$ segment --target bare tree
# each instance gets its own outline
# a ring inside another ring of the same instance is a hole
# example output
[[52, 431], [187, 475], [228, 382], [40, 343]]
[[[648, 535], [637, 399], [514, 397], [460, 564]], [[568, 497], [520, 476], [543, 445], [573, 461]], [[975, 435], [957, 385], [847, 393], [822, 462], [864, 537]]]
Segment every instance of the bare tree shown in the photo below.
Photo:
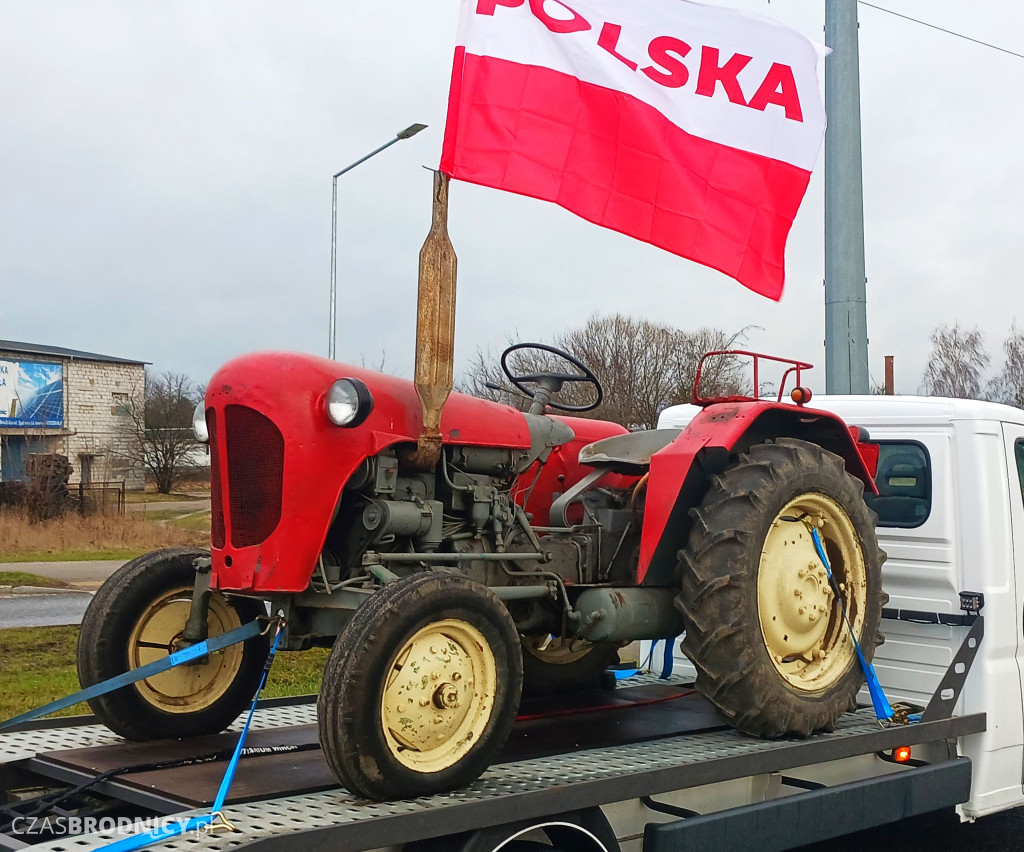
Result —
[[978, 329], [966, 330], [955, 324], [951, 327], [941, 326], [933, 331], [930, 338], [932, 345], [929, 361], [923, 377], [923, 388], [926, 395], [959, 398], [981, 399], [985, 397], [982, 388], [982, 375], [990, 360], [985, 348], [983, 335]]
[[989, 398], [1024, 409], [1024, 333], [1018, 330], [1015, 324], [1011, 327], [1010, 334], [1003, 344], [1004, 354], [1004, 362], [1000, 374], [990, 381], [987, 387]]
[[386, 347], [382, 346], [380, 352], [379, 357], [374, 357], [368, 361], [366, 354], [361, 352], [359, 362], [360, 366], [373, 370], [379, 373], [386, 373], [391, 372], [386, 369]]
[[[704, 328], [691, 333], [648, 321], [619, 315], [591, 317], [582, 327], [558, 334], [552, 342], [591, 368], [601, 381], [605, 391], [603, 403], [596, 410], [581, 415], [615, 421], [632, 428], [654, 428], [659, 414], [666, 406], [691, 401], [697, 363], [706, 351], [730, 348], [743, 333], [730, 336], [721, 330]], [[490, 350], [478, 350], [460, 385], [461, 391], [523, 407], [529, 404], [517, 394], [495, 389], [493, 385], [508, 386], [498, 366], [498, 357]], [[709, 360], [702, 375], [701, 394], [733, 395], [747, 392], [750, 383], [744, 377], [741, 363], [734, 357], [725, 356]], [[509, 357], [509, 367], [519, 375], [548, 371], [565, 372], [568, 365], [556, 356], [535, 350], [519, 350]], [[581, 405], [594, 400], [592, 387], [570, 382], [558, 395], [557, 402], [570, 405]]]
[[192, 415], [197, 402], [204, 397], [204, 389], [194, 384], [185, 374], [170, 372], [155, 375], [147, 369], [144, 394], [132, 393], [124, 405], [124, 438], [120, 452], [125, 454], [130, 464], [143, 467], [153, 476], [159, 493], [170, 493], [184, 474], [198, 466], [197, 455], [201, 447], [192, 430]]
[[[698, 364], [706, 353], [732, 349], [744, 341], [748, 327], [730, 335], [719, 329], [703, 327], [693, 332], [675, 331], [675, 369], [682, 393], [673, 404], [692, 401], [694, 384]], [[708, 358], [702, 371], [698, 394], [702, 397], [749, 395], [752, 391], [752, 381], [746, 374], [747, 362], [730, 354]]]

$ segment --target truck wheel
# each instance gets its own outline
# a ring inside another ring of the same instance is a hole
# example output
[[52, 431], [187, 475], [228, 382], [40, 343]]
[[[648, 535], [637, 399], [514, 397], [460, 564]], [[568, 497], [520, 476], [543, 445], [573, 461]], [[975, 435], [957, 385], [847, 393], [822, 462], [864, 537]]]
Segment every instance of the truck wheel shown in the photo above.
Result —
[[506, 741], [517, 712], [523, 677], [519, 638], [512, 619], [504, 605], [489, 589], [458, 574], [426, 571], [394, 582], [380, 590], [358, 609], [336, 641], [327, 662], [317, 705], [320, 739], [328, 764], [344, 786], [355, 794], [377, 800], [431, 795], [471, 783], [490, 765]]
[[867, 661], [874, 655], [884, 595], [881, 589], [882, 551], [878, 549], [874, 527], [875, 517], [863, 500], [861, 483], [846, 472], [842, 459], [813, 444], [793, 439], [779, 439], [776, 443], [756, 445], [716, 478], [700, 506], [690, 512], [694, 523], [686, 548], [680, 552], [682, 587], [676, 602], [687, 625], [682, 647], [697, 669], [696, 687], [735, 728], [754, 735], [773, 738], [793, 734], [803, 736], [832, 727], [841, 714], [851, 708], [864, 678], [838, 597], [834, 595], [804, 519], [817, 526], [856, 637]]
[[[195, 575], [193, 559], [209, 554], [196, 548], [170, 548], [149, 553], [130, 561], [110, 576], [96, 593], [83, 618], [77, 647], [78, 675], [83, 688], [167, 656], [174, 651], [189, 614]], [[90, 700], [89, 705], [102, 722], [114, 732], [130, 740], [180, 738], [224, 731], [250, 702], [259, 682], [269, 646], [267, 637], [257, 636], [209, 656], [205, 663], [181, 666]], [[226, 596], [214, 591], [210, 600], [208, 628], [210, 637], [220, 635], [267, 613], [261, 601]]]
[[603, 674], [609, 666], [618, 661], [618, 646], [610, 643], [594, 643], [562, 637], [552, 638], [546, 635], [522, 637], [523, 670], [524, 674], [523, 695], [539, 696], [599, 685]]
[[546, 816], [478, 829], [453, 835], [435, 836], [405, 844], [401, 852], [535, 852], [619, 852], [620, 848], [614, 831], [604, 813], [597, 806], [584, 809], [561, 813], [551, 813]]

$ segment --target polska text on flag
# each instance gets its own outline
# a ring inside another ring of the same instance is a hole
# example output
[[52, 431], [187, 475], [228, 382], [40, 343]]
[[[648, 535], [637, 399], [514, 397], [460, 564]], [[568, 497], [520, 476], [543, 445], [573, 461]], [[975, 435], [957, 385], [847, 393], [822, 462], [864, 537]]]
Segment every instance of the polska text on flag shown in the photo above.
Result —
[[720, 270], [756, 292], [778, 300], [783, 290], [785, 244], [824, 136], [825, 115], [817, 80], [817, 60], [824, 50], [797, 32], [768, 20], [682, 0], [463, 0], [440, 170], [455, 178], [551, 201], [588, 220]]

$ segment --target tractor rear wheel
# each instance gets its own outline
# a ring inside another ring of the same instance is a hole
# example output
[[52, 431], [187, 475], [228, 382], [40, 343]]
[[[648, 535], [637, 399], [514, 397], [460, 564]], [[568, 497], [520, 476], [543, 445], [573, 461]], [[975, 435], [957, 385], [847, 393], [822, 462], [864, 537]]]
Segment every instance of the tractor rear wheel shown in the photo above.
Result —
[[[193, 560], [209, 552], [188, 548], [170, 548], [152, 552], [131, 560], [110, 576], [96, 593], [83, 618], [77, 649], [78, 678], [84, 688], [162, 658], [177, 650], [189, 614], [195, 577]], [[190, 665], [182, 665], [90, 700], [89, 705], [102, 722], [116, 733], [130, 740], [177, 738], [217, 733], [227, 728], [249, 703], [258, 685], [269, 648], [268, 638], [258, 635]], [[210, 638], [225, 633], [266, 613], [262, 601], [213, 593], [210, 598], [208, 628]]]
[[523, 669], [524, 673], [523, 695], [539, 696], [600, 686], [604, 672], [618, 660], [618, 645], [611, 643], [594, 643], [562, 637], [554, 637], [546, 634], [542, 636], [522, 636]]
[[486, 587], [451, 572], [424, 572], [390, 583], [359, 607], [336, 641], [327, 662], [317, 705], [321, 745], [328, 763], [340, 782], [354, 794], [377, 800], [423, 796], [446, 791], [473, 782], [491, 763], [506, 742], [517, 712], [523, 677], [519, 637], [505, 605]]
[[[676, 603], [687, 626], [682, 648], [697, 669], [696, 687], [733, 727], [754, 735], [771, 738], [831, 729], [840, 715], [852, 707], [863, 679], [850, 628], [869, 662], [880, 639], [878, 629], [885, 596], [881, 588], [881, 565], [885, 557], [876, 544], [874, 515], [863, 500], [862, 483], [847, 473], [842, 459], [816, 445], [795, 439], [756, 445], [715, 478], [700, 506], [691, 511], [693, 525], [686, 548], [680, 553], [682, 584]], [[811, 527], [818, 531], [833, 573], [832, 583], [812, 543]]]

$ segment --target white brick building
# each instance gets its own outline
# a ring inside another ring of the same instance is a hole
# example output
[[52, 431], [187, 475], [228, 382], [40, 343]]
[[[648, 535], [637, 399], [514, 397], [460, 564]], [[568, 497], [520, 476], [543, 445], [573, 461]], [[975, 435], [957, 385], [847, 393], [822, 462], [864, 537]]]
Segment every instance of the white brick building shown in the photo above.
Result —
[[133, 402], [140, 406], [144, 394], [145, 362], [50, 346], [0, 340], [0, 481], [14, 480], [23, 478], [25, 456], [33, 452], [61, 453], [67, 456], [74, 468], [71, 482], [97, 483], [125, 480], [128, 488], [142, 488], [144, 481], [142, 469], [132, 469], [122, 449], [126, 439], [126, 407]]

